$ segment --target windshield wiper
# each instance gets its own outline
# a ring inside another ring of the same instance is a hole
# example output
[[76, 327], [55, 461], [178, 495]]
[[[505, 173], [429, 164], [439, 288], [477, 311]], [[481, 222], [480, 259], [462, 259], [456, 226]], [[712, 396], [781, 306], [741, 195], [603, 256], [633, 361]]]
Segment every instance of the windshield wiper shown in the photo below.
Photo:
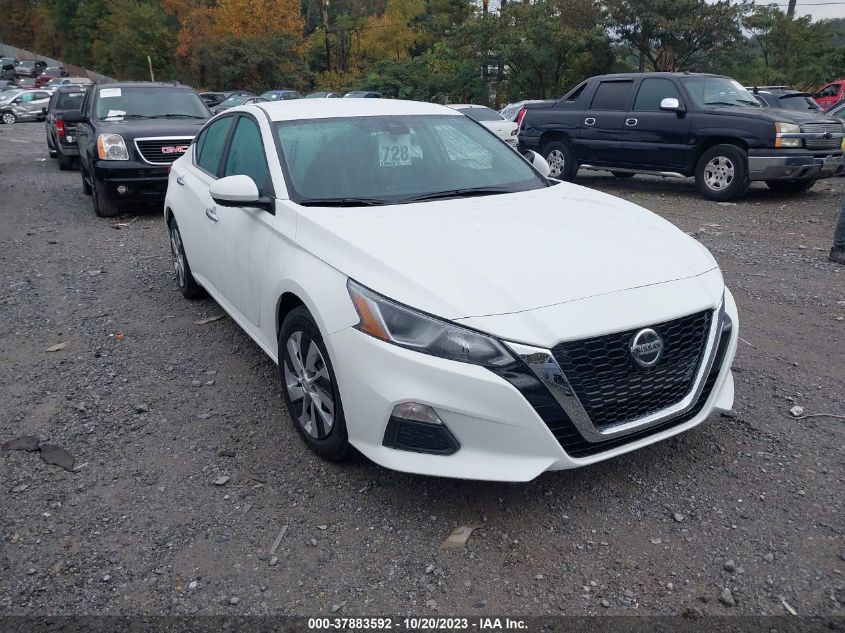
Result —
[[151, 115], [150, 118], [188, 118], [205, 119], [206, 117], [198, 115], [187, 114], [179, 113], [166, 113], [168, 114]]
[[316, 206], [339, 207], [376, 206], [390, 204], [390, 201], [378, 198], [339, 197], [327, 197], [325, 198], [310, 198], [299, 202], [300, 206]]
[[452, 198], [468, 197], [514, 193], [518, 192], [511, 188], [499, 187], [478, 187], [474, 188], [463, 188], [423, 194], [402, 198], [397, 202], [401, 203]]
[[711, 102], [705, 102], [704, 105], [707, 106], [718, 106], [737, 107], [741, 106], [737, 103], [733, 102], [717, 101]]

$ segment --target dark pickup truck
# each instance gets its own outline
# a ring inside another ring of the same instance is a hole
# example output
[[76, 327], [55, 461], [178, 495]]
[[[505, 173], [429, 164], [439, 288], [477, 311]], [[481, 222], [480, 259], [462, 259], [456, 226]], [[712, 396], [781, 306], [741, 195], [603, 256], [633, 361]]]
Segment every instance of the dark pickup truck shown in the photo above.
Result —
[[208, 108], [196, 92], [186, 86], [149, 82], [96, 83], [87, 91], [80, 109], [64, 112], [63, 119], [64, 125], [75, 125], [83, 191], [92, 196], [95, 213], [103, 218], [118, 215], [120, 203], [163, 202], [167, 187], [169, 165], [188, 150], [194, 137], [211, 114]]
[[761, 107], [756, 98], [733, 79], [720, 75], [685, 73], [632, 73], [598, 76], [586, 80], [557, 101], [527, 104], [519, 116], [519, 150], [539, 152], [549, 162], [552, 178], [573, 180], [579, 168], [610, 171], [620, 179], [640, 173], [694, 178], [699, 192], [706, 198], [725, 202], [743, 195], [751, 181], [765, 181], [772, 190], [788, 192], [806, 191], [819, 179], [842, 174], [845, 127], [840, 120], [816, 113]]

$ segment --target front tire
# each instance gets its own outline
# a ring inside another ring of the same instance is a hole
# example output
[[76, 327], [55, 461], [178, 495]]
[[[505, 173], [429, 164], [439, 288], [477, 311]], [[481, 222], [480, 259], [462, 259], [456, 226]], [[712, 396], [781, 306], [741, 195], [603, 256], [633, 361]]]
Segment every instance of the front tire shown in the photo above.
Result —
[[98, 184], [96, 178], [92, 178], [92, 191], [93, 203], [95, 212], [98, 217], [114, 217], [118, 215], [119, 211], [118, 205], [113, 201], [108, 199]]
[[185, 298], [192, 300], [201, 298], [207, 295], [204, 288], [197, 283], [193, 276], [184, 248], [179, 228], [175, 218], [171, 218], [168, 224], [170, 239], [171, 249], [176, 277], [178, 287]]
[[10, 124], [8, 125], [14, 124], [17, 120], [16, 115], [12, 112], [4, 112], [0, 118], [4, 124]]
[[58, 165], [60, 170], [69, 170], [73, 168], [74, 162], [73, 157], [65, 156], [60, 150], [56, 150], [56, 157], [58, 161]]
[[561, 141], [553, 141], [546, 144], [543, 148], [543, 155], [550, 167], [549, 177], [561, 180], [572, 181], [577, 173], [577, 168], [572, 151], [568, 143]]
[[778, 181], [766, 181], [766, 185], [775, 192], [795, 194], [804, 192], [809, 190], [816, 184], [817, 180], [784, 181]]
[[335, 375], [328, 353], [316, 323], [308, 310], [302, 305], [290, 312], [285, 318], [280, 329], [278, 343], [279, 368], [283, 386], [283, 397], [290, 416], [299, 434], [311, 450], [328, 461], [341, 461], [349, 455], [350, 448], [343, 409]]
[[744, 150], [734, 145], [722, 144], [713, 147], [705, 151], [700, 157], [696, 166], [695, 175], [696, 185], [700, 193], [707, 199], [717, 201], [727, 201], [735, 199], [743, 195], [749, 187], [747, 154]]

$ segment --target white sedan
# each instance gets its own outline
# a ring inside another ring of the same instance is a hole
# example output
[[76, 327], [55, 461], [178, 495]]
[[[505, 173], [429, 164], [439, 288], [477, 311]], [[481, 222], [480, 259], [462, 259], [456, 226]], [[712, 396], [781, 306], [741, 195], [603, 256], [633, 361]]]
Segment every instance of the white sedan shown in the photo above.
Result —
[[233, 108], [207, 122], [188, 152], [172, 164], [164, 211], [180, 290], [190, 299], [208, 292], [279, 366], [283, 396], [293, 423], [306, 444], [325, 459], [341, 460], [352, 446], [378, 464], [402, 471], [470, 479], [528, 481], [543, 472], [586, 465], [631, 451], [690, 429], [733, 402], [732, 362], [738, 336], [737, 307], [711, 254], [691, 237], [651, 212], [604, 193], [548, 179], [542, 158], [536, 167], [459, 112], [439, 105], [393, 100], [336, 99], [267, 103]]
[[485, 106], [469, 104], [451, 104], [449, 107], [462, 113], [476, 121], [494, 133], [500, 138], [514, 147], [517, 146], [518, 123], [505, 119], [500, 113]]

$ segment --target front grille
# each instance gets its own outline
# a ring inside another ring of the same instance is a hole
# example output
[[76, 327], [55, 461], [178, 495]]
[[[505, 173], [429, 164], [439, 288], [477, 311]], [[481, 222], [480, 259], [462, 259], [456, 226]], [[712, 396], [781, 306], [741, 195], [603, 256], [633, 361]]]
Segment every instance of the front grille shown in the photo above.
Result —
[[135, 140], [135, 144], [139, 153], [146, 162], [154, 164], [168, 164], [173, 162], [178, 158], [183, 155], [184, 151], [189, 147], [193, 139], [192, 137], [180, 137], [178, 138], [140, 138]]
[[834, 136], [829, 139], [805, 139], [805, 145], [807, 149], [829, 150], [830, 149], [840, 149], [842, 140], [843, 125], [835, 123], [812, 123], [801, 126], [802, 132], [809, 133], [829, 133]]
[[631, 360], [630, 345], [639, 328], [613, 334], [558, 344], [552, 352], [593, 424], [600, 430], [647, 416], [679, 402], [692, 390], [706, 347], [712, 312], [708, 310], [670, 321], [651, 326], [663, 339], [664, 349], [662, 359], [654, 367], [640, 368]]

